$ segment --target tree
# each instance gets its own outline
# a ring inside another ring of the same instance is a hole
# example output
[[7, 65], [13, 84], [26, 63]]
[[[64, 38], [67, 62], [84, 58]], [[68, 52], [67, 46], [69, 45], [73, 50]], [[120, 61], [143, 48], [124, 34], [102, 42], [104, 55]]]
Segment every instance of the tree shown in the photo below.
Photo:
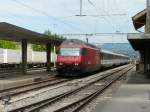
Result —
[[50, 30], [47, 30], [43, 33], [46, 35], [50, 37], [52, 36], [52, 34]]
[[[47, 30], [43, 33], [46, 35], [50, 38], [55, 38], [64, 40], [65, 38], [63, 36], [55, 35], [57, 34], [52, 34], [50, 30]], [[33, 44], [32, 47], [33, 50], [36, 51], [42, 51], [40, 52], [45, 51], [46, 51], [46, 46], [44, 45], [39, 45]], [[53, 45], [51, 51], [53, 52], [54, 51], [54, 47]]]

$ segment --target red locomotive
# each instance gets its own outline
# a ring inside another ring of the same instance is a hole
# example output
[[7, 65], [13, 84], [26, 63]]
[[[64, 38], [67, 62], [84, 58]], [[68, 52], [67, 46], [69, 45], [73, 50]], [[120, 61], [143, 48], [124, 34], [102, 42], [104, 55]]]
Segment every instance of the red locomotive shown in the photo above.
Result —
[[75, 72], [82, 73], [92, 72], [100, 69], [106, 67], [110, 67], [114, 65], [118, 65], [127, 63], [129, 59], [129, 57], [124, 55], [118, 54], [108, 51], [102, 50], [99, 48], [93, 45], [82, 41], [77, 39], [70, 39], [65, 41], [60, 45], [59, 50], [59, 52], [57, 58], [57, 70], [59, 74], [67, 72], [71, 72], [71, 73]]

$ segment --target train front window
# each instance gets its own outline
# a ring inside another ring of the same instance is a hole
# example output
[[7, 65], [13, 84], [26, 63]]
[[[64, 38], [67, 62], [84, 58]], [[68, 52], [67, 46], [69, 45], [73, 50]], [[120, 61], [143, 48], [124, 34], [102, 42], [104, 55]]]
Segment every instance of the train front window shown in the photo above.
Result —
[[60, 50], [59, 54], [62, 56], [79, 56], [80, 54], [80, 48], [60, 48]]

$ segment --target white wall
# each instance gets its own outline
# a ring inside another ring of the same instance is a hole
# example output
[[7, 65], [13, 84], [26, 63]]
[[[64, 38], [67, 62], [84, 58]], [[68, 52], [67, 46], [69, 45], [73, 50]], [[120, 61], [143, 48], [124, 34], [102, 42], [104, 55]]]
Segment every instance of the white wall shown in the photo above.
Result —
[[[21, 61], [21, 51], [19, 50], [5, 49], [0, 49], [0, 63], [20, 63]], [[29, 51], [27, 52], [28, 54], [27, 61], [30, 62], [46, 62], [46, 52], [37, 52]], [[51, 53], [51, 61], [54, 62], [56, 61], [57, 55], [55, 53]]]
[[20, 63], [21, 61], [21, 52], [19, 50], [5, 49], [5, 63]]
[[4, 56], [3, 49], [0, 49], [0, 63], [4, 63], [4, 57], [3, 54]]

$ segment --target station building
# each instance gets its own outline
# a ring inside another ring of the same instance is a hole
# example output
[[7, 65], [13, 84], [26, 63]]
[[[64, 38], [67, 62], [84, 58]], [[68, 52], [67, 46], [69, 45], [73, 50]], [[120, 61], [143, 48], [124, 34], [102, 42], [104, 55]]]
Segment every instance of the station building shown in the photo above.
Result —
[[128, 34], [128, 39], [133, 48], [137, 51], [139, 51], [140, 55], [140, 61], [137, 65], [137, 69], [138, 67], [140, 71], [144, 71], [147, 75], [148, 74], [150, 73], [150, 8], [148, 7], [149, 8], [145, 9], [142, 11], [138, 13], [134, 16], [132, 17], [133, 23], [134, 26], [137, 31], [138, 29], [143, 27], [145, 28], [145, 32], [141, 33], [133, 34]]

